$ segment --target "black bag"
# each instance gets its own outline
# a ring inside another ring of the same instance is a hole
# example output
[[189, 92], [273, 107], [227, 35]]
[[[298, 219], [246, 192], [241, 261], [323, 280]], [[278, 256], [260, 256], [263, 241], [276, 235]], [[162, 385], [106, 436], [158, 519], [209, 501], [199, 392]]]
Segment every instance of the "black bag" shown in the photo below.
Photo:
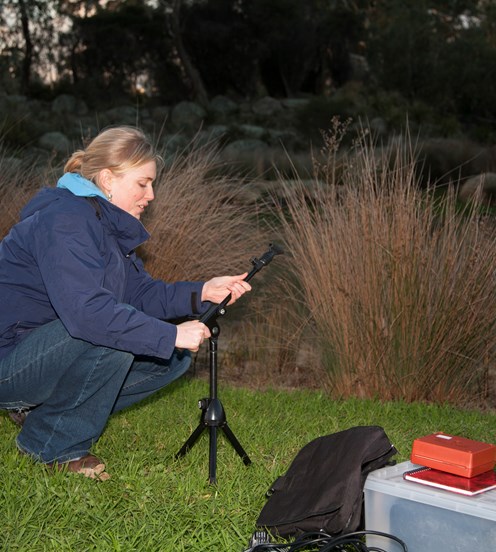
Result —
[[354, 531], [361, 527], [363, 516], [363, 489], [367, 475], [374, 470], [395, 463], [390, 460], [397, 452], [380, 426], [358, 426], [333, 434], [317, 438], [305, 445], [297, 454], [286, 473], [278, 478], [267, 493], [268, 499], [257, 520], [256, 525], [284, 538], [295, 536], [310, 531], [322, 531], [330, 535], [339, 535]]

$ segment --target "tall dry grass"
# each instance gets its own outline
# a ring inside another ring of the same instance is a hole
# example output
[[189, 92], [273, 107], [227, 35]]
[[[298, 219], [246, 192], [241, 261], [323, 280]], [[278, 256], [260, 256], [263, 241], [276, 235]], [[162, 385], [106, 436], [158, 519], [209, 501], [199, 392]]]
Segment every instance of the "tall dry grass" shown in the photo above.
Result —
[[[155, 183], [155, 198], [143, 220], [144, 224], [151, 233], [151, 238], [141, 251], [147, 262], [147, 267], [155, 276], [171, 281], [183, 279], [204, 279], [216, 275], [246, 270], [249, 259], [266, 245], [267, 238], [259, 227], [257, 213], [253, 205], [248, 211], [240, 200], [247, 183], [232, 176], [223, 175], [218, 153], [214, 143], [201, 147], [193, 143], [169, 162]], [[0, 142], [0, 189], [2, 196], [2, 216], [0, 220], [0, 237], [4, 236], [18, 220], [21, 209], [42, 186], [54, 187], [64, 167], [51, 164], [40, 164], [18, 155], [14, 156], [2, 147]]]
[[30, 159], [12, 156], [0, 143], [0, 193], [2, 198], [1, 203], [2, 206], [0, 220], [0, 239], [4, 237], [15, 223], [19, 220], [19, 216], [22, 208], [27, 202], [42, 186], [47, 185], [48, 179], [48, 174], [51, 168], [47, 166], [40, 167]]
[[[192, 145], [188, 151], [175, 157], [159, 176], [155, 185], [155, 198], [144, 222], [152, 237], [141, 252], [147, 268], [155, 277], [171, 281], [186, 279], [206, 279], [216, 275], [240, 273], [251, 270], [251, 261], [265, 252], [275, 236], [261, 216], [255, 201], [247, 204], [246, 199], [253, 182], [246, 177], [234, 176], [213, 143], [203, 147]], [[221, 330], [219, 345], [219, 378], [253, 387], [280, 385], [287, 381], [286, 370], [294, 370], [295, 344], [286, 321], [281, 321], [281, 311], [278, 307], [281, 297], [279, 260], [260, 273], [251, 282], [254, 290], [235, 306], [227, 308], [228, 317], [218, 320]], [[196, 357], [195, 367], [199, 374], [209, 365], [208, 351], [205, 346]]]
[[231, 176], [223, 175], [216, 147], [212, 144], [204, 147], [197, 147], [193, 144], [189, 151], [175, 157], [171, 161], [159, 175], [155, 184], [155, 197], [143, 222], [152, 235], [142, 252], [148, 269], [154, 276], [168, 281], [206, 279], [217, 275], [244, 272], [250, 268], [249, 260], [267, 245], [267, 239], [258, 224], [258, 214], [255, 207], [247, 210], [241, 201], [241, 194], [246, 183]]
[[[233, 177], [220, 160], [215, 143], [201, 147], [192, 142], [188, 148], [171, 159], [159, 175], [155, 184], [155, 198], [142, 222], [151, 234], [151, 238], [140, 250], [147, 269], [153, 276], [169, 281], [207, 279], [216, 275], [240, 273], [251, 269], [250, 260], [265, 251], [271, 238], [260, 225], [256, 205], [251, 203], [248, 210], [243, 200], [249, 183], [239, 177]], [[0, 146], [0, 191], [2, 195], [2, 215], [0, 219], [0, 238], [6, 235], [12, 226], [18, 221], [21, 210], [31, 197], [43, 186], [54, 187], [64, 167], [51, 164], [34, 163], [18, 155], [14, 156]], [[242, 302], [243, 313], [232, 313], [229, 307], [229, 319], [251, 320], [257, 294], [256, 290]], [[237, 342], [245, 330], [235, 331], [234, 337]], [[263, 278], [256, 277], [256, 288], [261, 286]]]
[[330, 388], [335, 395], [458, 402], [481, 399], [487, 391], [487, 370], [496, 346], [495, 318], [496, 306], [496, 234], [491, 220], [481, 216], [477, 204], [459, 213], [454, 193], [449, 192], [440, 197], [432, 191], [421, 191], [415, 181], [415, 148], [378, 150], [366, 137], [345, 154], [340, 153], [340, 128], [327, 137], [327, 162], [317, 167], [319, 180], [310, 192], [303, 183], [287, 192], [284, 203], [274, 201], [276, 217], [284, 232], [286, 248], [292, 253], [290, 294], [306, 307], [318, 341]]

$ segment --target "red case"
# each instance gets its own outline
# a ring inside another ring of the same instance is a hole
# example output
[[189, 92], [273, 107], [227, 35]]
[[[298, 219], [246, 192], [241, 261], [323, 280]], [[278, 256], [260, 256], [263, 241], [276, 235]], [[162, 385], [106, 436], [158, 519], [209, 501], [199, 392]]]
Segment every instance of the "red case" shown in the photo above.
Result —
[[496, 446], [458, 436], [452, 436], [439, 432], [413, 440], [411, 456], [412, 463], [417, 464], [450, 473], [466, 477], [473, 477], [486, 471], [494, 469], [496, 462]]

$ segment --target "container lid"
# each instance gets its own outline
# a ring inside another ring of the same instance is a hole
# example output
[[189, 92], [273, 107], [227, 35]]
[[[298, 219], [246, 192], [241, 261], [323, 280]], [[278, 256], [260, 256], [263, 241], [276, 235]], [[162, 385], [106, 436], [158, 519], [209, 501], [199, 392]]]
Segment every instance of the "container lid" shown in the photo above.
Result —
[[[387, 495], [421, 503], [482, 518], [496, 521], [496, 490], [492, 490], [473, 496], [466, 496], [444, 490], [421, 485], [417, 483], [403, 480], [403, 472], [422, 466], [407, 461], [393, 466], [375, 470], [368, 475], [364, 487], [364, 491], [373, 491]], [[367, 500], [367, 493], [364, 498]]]

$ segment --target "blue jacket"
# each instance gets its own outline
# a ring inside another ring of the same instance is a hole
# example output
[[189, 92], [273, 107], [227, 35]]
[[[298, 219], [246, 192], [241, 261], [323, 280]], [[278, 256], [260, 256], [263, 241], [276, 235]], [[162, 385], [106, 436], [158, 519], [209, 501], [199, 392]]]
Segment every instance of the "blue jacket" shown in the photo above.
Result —
[[21, 220], [0, 243], [0, 358], [5, 357], [31, 330], [59, 318], [72, 336], [99, 345], [127, 351], [137, 355], [146, 355], [168, 359], [173, 352], [177, 330], [174, 323], [165, 322], [204, 311], [209, 303], [201, 303], [202, 282], [180, 282], [169, 284], [152, 278], [145, 270], [134, 250], [149, 238], [149, 234], [138, 219], [110, 203], [92, 183], [75, 174], [65, 174], [56, 188], [44, 188], [26, 205], [21, 214]]

